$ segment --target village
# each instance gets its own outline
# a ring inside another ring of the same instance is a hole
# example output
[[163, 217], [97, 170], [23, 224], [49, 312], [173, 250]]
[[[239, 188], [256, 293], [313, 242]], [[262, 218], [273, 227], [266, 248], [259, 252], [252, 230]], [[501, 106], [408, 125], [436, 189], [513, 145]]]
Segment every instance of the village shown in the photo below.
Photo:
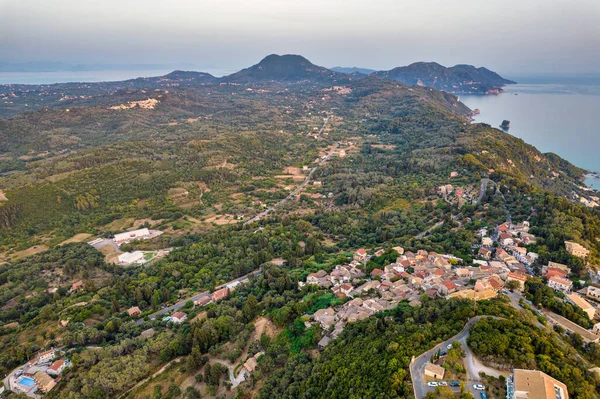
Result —
[[[392, 248], [398, 255], [396, 261], [381, 268], [373, 268], [368, 276], [364, 272], [367, 261], [385, 254], [384, 250], [380, 249], [370, 254], [363, 248], [356, 251], [351, 262], [345, 265], [337, 265], [329, 274], [324, 270], [309, 274], [305, 282], [299, 282], [300, 287], [311, 284], [331, 290], [336, 296], [348, 300], [341, 305], [319, 310], [312, 315], [305, 315], [306, 325], [319, 324], [325, 333], [319, 344], [321, 349], [341, 334], [346, 324], [361, 320], [379, 312], [394, 308], [402, 301], [407, 301], [410, 306], [419, 306], [424, 295], [430, 298], [461, 298], [477, 301], [490, 299], [502, 294], [520, 299], [528, 277], [534, 277], [533, 265], [539, 258], [538, 253], [528, 252], [525, 246], [536, 243], [536, 237], [529, 233], [530, 223], [525, 221], [517, 224], [506, 222], [496, 227], [490, 237], [486, 229], [480, 229], [481, 244], [474, 247], [476, 258], [471, 265], [464, 265], [463, 260], [452, 255], [419, 250], [415, 253], [396, 247]], [[595, 320], [598, 304], [590, 304], [584, 297], [600, 300], [600, 289], [592, 286], [582, 288], [575, 293], [573, 283], [568, 277], [572, 270], [565, 265], [553, 261], [541, 267], [541, 277], [545, 278], [549, 287], [565, 295], [565, 301], [584, 310], [591, 320]], [[585, 342], [599, 342], [600, 323], [596, 324], [592, 330], [588, 330], [552, 312], [546, 312], [547, 318], [567, 331], [582, 335]], [[565, 250], [574, 257], [586, 258], [590, 252], [578, 243], [565, 242]]]
[[[368, 262], [391, 252], [381, 248], [368, 251], [362, 248], [354, 252], [349, 264], [338, 264], [329, 272], [322, 270], [309, 274], [305, 282], [299, 281], [298, 286], [313, 285], [329, 290], [337, 297], [344, 300], [343, 304], [319, 310], [303, 318], [307, 327], [317, 323], [324, 332], [317, 346], [322, 350], [342, 333], [347, 324], [362, 320], [382, 311], [392, 309], [404, 300], [412, 307], [420, 306], [425, 296], [431, 299], [461, 298], [477, 301], [490, 299], [502, 294], [509, 296], [514, 306], [518, 305], [528, 277], [534, 277], [533, 266], [539, 258], [538, 253], [528, 252], [525, 246], [536, 243], [536, 237], [529, 233], [530, 223], [526, 221], [515, 224], [508, 222], [498, 225], [490, 235], [486, 229], [479, 230], [480, 244], [474, 246], [475, 258], [471, 265], [465, 265], [463, 259], [451, 255], [419, 250], [413, 253], [399, 246], [390, 249], [397, 253], [396, 261], [366, 273]], [[16, 393], [23, 393], [34, 399], [52, 389], [60, 379], [63, 369], [69, 366], [69, 361], [60, 350], [51, 349], [37, 354], [34, 358], [11, 372], [4, 380], [5, 388]], [[541, 276], [545, 278], [549, 287], [564, 295], [564, 300], [582, 309], [592, 320], [596, 319], [600, 289], [592, 286], [576, 287], [568, 277], [572, 271], [565, 265], [553, 261], [541, 267]], [[159, 316], [162, 321], [176, 325], [183, 323], [189, 319], [183, 304], [192, 300], [194, 307], [204, 307], [227, 298], [238, 286], [248, 281], [248, 275], [219, 286], [214, 292], [203, 292], [148, 316], [153, 321]], [[588, 330], [565, 318], [544, 309], [536, 310], [554, 325], [559, 325], [567, 332], [580, 334], [584, 342], [600, 342], [600, 321]], [[153, 238], [161, 233], [145, 229], [118, 234], [107, 244], [105, 238], [88, 244], [121, 245], [135, 240]], [[427, 360], [419, 374], [428, 389], [445, 383], [442, 368]], [[229, 378], [236, 384], [242, 383], [256, 369], [258, 356], [248, 359], [236, 377], [233, 373]], [[590, 254], [586, 248], [576, 242], [564, 242], [565, 250], [573, 256], [584, 259]], [[142, 322], [142, 310], [136, 306], [126, 310], [127, 316]], [[68, 291], [74, 293], [84, 288], [84, 281], [75, 281]], [[153, 336], [155, 330], [151, 328], [140, 333], [145, 337]], [[515, 371], [510, 383], [518, 384], [520, 374]], [[131, 263], [143, 264], [143, 256]], [[535, 377], [542, 380], [550, 377], [541, 374]], [[133, 259], [135, 252], [122, 254]]]

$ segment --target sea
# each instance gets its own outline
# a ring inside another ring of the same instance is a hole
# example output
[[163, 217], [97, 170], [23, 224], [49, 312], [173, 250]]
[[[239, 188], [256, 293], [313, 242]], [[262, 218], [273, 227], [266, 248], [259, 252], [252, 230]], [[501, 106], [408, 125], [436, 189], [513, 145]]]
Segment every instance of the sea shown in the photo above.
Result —
[[585, 182], [587, 186], [600, 190], [600, 152], [600, 79], [596, 78], [562, 79], [558, 78], [548, 79], [534, 78], [524, 79], [514, 78], [519, 84], [505, 86], [506, 92], [498, 95], [460, 95], [461, 101], [471, 109], [479, 109], [481, 114], [474, 116], [475, 122], [484, 122], [498, 128], [504, 119], [510, 121], [509, 133], [536, 147], [543, 152], [553, 152], [577, 166], [589, 171]]
[[[47, 84], [58, 83], [81, 82], [100, 82], [119, 81], [143, 77], [154, 77], [166, 75], [174, 70], [172, 69], [154, 69], [152, 70], [109, 70], [87, 71], [62, 71], [40, 72], [0, 72], [0, 84]], [[203, 72], [209, 73], [217, 77], [224, 76], [235, 72], [238, 70], [218, 69], [209, 68], [200, 70]]]

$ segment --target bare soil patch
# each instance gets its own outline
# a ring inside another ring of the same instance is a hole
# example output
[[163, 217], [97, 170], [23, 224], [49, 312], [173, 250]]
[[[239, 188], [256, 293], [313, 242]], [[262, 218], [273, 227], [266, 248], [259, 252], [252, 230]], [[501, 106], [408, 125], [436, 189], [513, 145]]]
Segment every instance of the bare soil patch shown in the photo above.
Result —
[[92, 234], [84, 233], [80, 233], [60, 243], [59, 245], [62, 245], [70, 243], [76, 243], [85, 242], [89, 241], [89, 238], [92, 237]]
[[5, 193], [1, 188], [0, 191], [0, 201], [8, 201], [8, 199], [5, 194]]

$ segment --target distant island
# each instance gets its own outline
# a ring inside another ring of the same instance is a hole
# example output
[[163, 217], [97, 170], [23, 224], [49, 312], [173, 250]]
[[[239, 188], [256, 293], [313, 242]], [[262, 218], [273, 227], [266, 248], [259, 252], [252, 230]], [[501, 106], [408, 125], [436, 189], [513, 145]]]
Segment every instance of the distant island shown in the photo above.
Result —
[[502, 86], [509, 84], [515, 84], [516, 82], [503, 78], [498, 74], [483, 67], [478, 68], [471, 65], [456, 65], [452, 67], [446, 67], [434, 62], [418, 62], [402, 67], [398, 67], [388, 71], [383, 71], [375, 72], [375, 75], [385, 78], [398, 81], [408, 85], [416, 85], [430, 87], [457, 94], [498, 94], [503, 91]]
[[369, 75], [377, 71], [373, 69], [354, 67], [343, 67], [337, 66], [332, 68], [331, 69], [331, 70], [336, 72], [348, 74], [356, 74]]

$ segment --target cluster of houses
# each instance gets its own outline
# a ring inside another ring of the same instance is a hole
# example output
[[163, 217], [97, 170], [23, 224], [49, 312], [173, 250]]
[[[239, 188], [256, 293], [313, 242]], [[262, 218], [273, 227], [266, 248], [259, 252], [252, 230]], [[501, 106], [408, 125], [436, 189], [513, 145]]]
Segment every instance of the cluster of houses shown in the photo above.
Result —
[[59, 380], [61, 374], [65, 368], [70, 366], [69, 360], [62, 358], [57, 358], [57, 352], [54, 348], [37, 354], [32, 360], [14, 370], [5, 378], [3, 382], [6, 389], [15, 393], [22, 393], [33, 398], [39, 398], [44, 393], [51, 391]]
[[[516, 281], [518, 288], [522, 291], [527, 277], [523, 271], [516, 268], [511, 269], [509, 265], [500, 261], [491, 261], [475, 266], [461, 266], [462, 260], [451, 255], [420, 250], [414, 253], [399, 247], [393, 248], [399, 255], [394, 263], [389, 264], [382, 269], [373, 269], [369, 276], [365, 275], [362, 266], [370, 257], [364, 249], [359, 249], [354, 255], [353, 261], [346, 265], [338, 265], [329, 273], [321, 270], [308, 276], [305, 283], [299, 282], [301, 286], [305, 284], [313, 284], [329, 289], [338, 296], [351, 299], [342, 305], [319, 310], [306, 323], [319, 323], [327, 333], [321, 342], [319, 347], [324, 347], [331, 339], [335, 339], [343, 330], [346, 324], [363, 319], [378, 312], [395, 307], [400, 301], [407, 301], [413, 307], [421, 304], [420, 299], [423, 294], [433, 297], [451, 298], [455, 297], [481, 300], [493, 298], [500, 292], [508, 281]], [[383, 255], [383, 251], [378, 251], [375, 256]]]

